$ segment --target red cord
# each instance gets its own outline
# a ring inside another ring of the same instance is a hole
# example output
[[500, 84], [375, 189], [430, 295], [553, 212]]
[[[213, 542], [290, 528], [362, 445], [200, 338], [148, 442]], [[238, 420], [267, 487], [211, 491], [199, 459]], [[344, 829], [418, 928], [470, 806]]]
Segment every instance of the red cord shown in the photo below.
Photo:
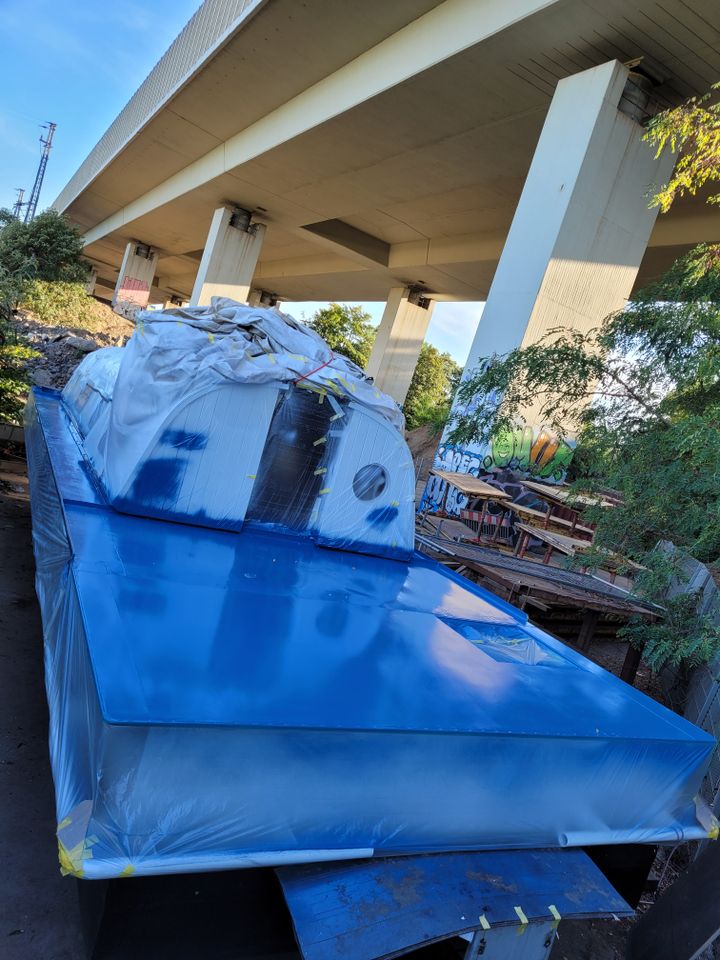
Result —
[[321, 370], [325, 367], [329, 365], [335, 358], [334, 354], [331, 350], [331, 355], [329, 360], [325, 362], [315, 369], [293, 381], [295, 385], [303, 380], [308, 378]]

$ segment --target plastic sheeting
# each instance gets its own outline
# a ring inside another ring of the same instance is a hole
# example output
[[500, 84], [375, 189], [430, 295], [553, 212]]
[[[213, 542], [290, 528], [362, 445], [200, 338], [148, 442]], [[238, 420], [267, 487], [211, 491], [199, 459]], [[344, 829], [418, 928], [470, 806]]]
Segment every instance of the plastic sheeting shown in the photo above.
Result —
[[352, 362], [334, 354], [315, 332], [276, 310], [253, 308], [216, 298], [212, 306], [140, 314], [137, 329], [125, 348], [96, 351], [81, 363], [62, 394], [83, 440], [83, 449], [110, 503], [122, 512], [238, 531], [247, 520], [307, 535], [328, 546], [407, 558], [414, 547], [414, 473], [412, 460], [402, 433], [402, 415], [392, 399], [378, 390]]
[[[58, 394], [37, 388], [29, 405], [26, 427], [38, 593], [44, 624], [46, 673], [61, 866], [78, 877], [95, 878], [205, 870], [417, 852], [677, 840], [706, 836], [713, 824], [700, 825], [693, 800], [715, 744], [713, 739], [527, 623], [524, 614], [418, 554], [406, 562], [319, 548], [307, 537], [249, 528], [240, 534], [120, 514], [110, 508], [83, 458], [79, 437]], [[522, 658], [492, 656], [503, 638], [536, 653]]]

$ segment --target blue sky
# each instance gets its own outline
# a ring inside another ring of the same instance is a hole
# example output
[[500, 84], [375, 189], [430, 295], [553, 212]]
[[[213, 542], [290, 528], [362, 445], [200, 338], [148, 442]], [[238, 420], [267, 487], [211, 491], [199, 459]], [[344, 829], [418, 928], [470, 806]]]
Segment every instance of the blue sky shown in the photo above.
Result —
[[[201, 0], [151, 0], [150, 4], [129, 0], [118, 3], [95, 0], [0, 0], [0, 35], [5, 39], [0, 67], [0, 206], [12, 207], [16, 198], [15, 187], [25, 187], [27, 198], [33, 183], [40, 154], [41, 123], [52, 120], [58, 125], [40, 200], [40, 208], [48, 207], [196, 9]], [[436, 304], [426, 339], [464, 364], [482, 308], [482, 304]], [[288, 312], [309, 315], [318, 304], [297, 304]], [[379, 322], [383, 304], [362, 304]]]

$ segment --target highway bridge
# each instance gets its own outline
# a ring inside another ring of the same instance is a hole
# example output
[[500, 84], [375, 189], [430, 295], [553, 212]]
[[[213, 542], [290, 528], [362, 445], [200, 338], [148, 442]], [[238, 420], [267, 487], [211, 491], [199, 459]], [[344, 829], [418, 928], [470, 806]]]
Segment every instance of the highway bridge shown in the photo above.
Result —
[[707, 90], [720, 76], [720, 5], [714, 0], [310, 0], [205, 0], [54, 202], [83, 228], [98, 295], [110, 297], [118, 308], [158, 301], [205, 303], [216, 294], [270, 304], [280, 300], [380, 300], [388, 302], [369, 367], [380, 385], [402, 402], [436, 300], [488, 300], [468, 362], [533, 340], [555, 325], [586, 329], [623, 304], [633, 288], [656, 275], [696, 242], [720, 240], [720, 218], [701, 196], [683, 199], [662, 217], [648, 207], [648, 193], [672, 171], [672, 156], [657, 158], [642, 139], [643, 125], [653, 113]]

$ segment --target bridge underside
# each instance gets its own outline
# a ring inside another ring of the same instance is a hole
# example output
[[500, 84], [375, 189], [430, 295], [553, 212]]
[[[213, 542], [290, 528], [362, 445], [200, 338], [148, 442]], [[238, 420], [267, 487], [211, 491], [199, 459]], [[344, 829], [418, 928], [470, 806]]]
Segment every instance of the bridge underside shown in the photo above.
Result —
[[[325, 0], [301, 8], [290, 0], [271, 0], [258, 8], [223, 46], [88, 183], [68, 186], [56, 203], [87, 231], [87, 254], [98, 270], [99, 292], [115, 285], [127, 243], [136, 239], [158, 251], [155, 286], [180, 297], [190, 297], [215, 209], [238, 204], [267, 225], [253, 285], [288, 300], [385, 300], [391, 287], [419, 287], [434, 300], [485, 300], [487, 295], [558, 80], [611, 60], [636, 61], [652, 81], [651, 102], [660, 108], [707, 89], [720, 75], [720, 8], [711, 0], [661, 4], [650, 0], [522, 0], [475, 5], [459, 0], [404, 0], [358, 4]], [[680, 201], [656, 222], [636, 281], [642, 285], [696, 242], [720, 240], [720, 218], [697, 197]], [[463, 36], [469, 22], [476, 35]]]

